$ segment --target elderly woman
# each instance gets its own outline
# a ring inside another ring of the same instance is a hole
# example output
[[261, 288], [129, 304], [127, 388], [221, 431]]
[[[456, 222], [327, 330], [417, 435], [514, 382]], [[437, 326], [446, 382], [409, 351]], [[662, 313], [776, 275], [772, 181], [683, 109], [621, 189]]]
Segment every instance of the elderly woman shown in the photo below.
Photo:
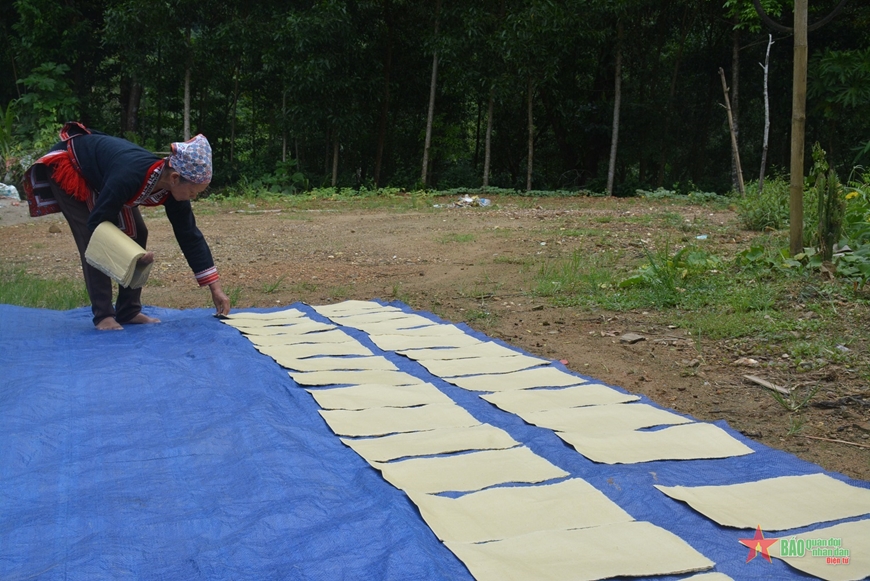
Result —
[[[102, 330], [121, 330], [124, 324], [156, 323], [160, 321], [141, 312], [141, 289], [119, 287], [117, 302], [112, 304], [113, 285], [110, 278], [86, 262], [85, 253], [92, 233], [101, 222], [111, 221], [145, 249], [148, 231], [137, 207], [163, 205], [180, 247], [200, 286], [209, 286], [218, 315], [227, 315], [230, 310], [230, 300], [222, 290], [211, 252], [195, 221], [190, 201], [205, 190], [212, 177], [211, 147], [207, 139], [200, 134], [186, 142], [172, 143], [170, 156], [163, 159], [128, 141], [91, 130], [78, 123], [67, 123], [61, 132], [61, 141], [26, 171], [25, 184], [32, 216], [60, 211], [67, 219], [79, 252], [96, 328]], [[145, 263], [153, 261], [153, 254], [149, 252], [140, 261]]]

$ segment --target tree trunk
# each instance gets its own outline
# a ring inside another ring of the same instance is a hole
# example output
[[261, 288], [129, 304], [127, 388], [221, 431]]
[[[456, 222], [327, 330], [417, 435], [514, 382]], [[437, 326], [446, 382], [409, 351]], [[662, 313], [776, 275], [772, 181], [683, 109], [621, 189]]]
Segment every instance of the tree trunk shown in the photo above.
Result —
[[190, 137], [191, 130], [190, 129], [190, 67], [188, 66], [185, 71], [184, 90], [183, 121], [183, 138], [186, 142]]
[[188, 55], [185, 69], [184, 92], [183, 115], [183, 139], [186, 141], [190, 139], [190, 77], [192, 65], [191, 29], [187, 30], [187, 49]]
[[286, 120], [286, 90], [282, 92], [282, 162], [286, 162], [287, 154], [287, 143]]
[[390, 0], [384, 0], [384, 13], [387, 30], [387, 43], [386, 52], [384, 58], [384, 83], [383, 94], [378, 129], [378, 140], [376, 148], [376, 154], [374, 172], [374, 185], [376, 189], [379, 187], [385, 145], [390, 99], [390, 88], [392, 57], [392, 22], [390, 9]]
[[[733, 133], [738, 144], [739, 142], [739, 78], [740, 62], [739, 55], [740, 45], [739, 47], [740, 34], [738, 29], [734, 28], [732, 32], [732, 54], [731, 87], [730, 104], [733, 127]], [[744, 192], [741, 186], [742, 182], [742, 175], [738, 176], [739, 168], [739, 161], [737, 157], [733, 155], [731, 160], [732, 182], [733, 187], [739, 191]], [[735, 16], [734, 25], [738, 22], [739, 16]]]
[[614, 97], [612, 132], [610, 155], [607, 183], [607, 189], [608, 195], [613, 196], [613, 190], [619, 130], [621, 97], [622, 52], [623, 24], [621, 20], [617, 24], [617, 48], [615, 68]]
[[528, 155], [526, 189], [526, 191], [531, 191], [532, 187], [533, 159], [534, 147], [534, 132], [533, 101], [533, 82], [531, 76], [528, 79]]
[[483, 188], [486, 189], [489, 184], [489, 177], [491, 157], [491, 152], [492, 122], [494, 107], [494, 90], [492, 87], [490, 91], [487, 115], [487, 122], [485, 140], [484, 167], [483, 176]]
[[333, 137], [333, 148], [332, 171], [332, 179], [331, 184], [333, 188], [337, 186], [338, 169], [339, 153], [340, 148], [339, 139], [339, 135], [338, 131], [335, 131]]
[[764, 183], [769, 140], [770, 116], [768, 76], [769, 76], [769, 63], [770, 49], [773, 43], [772, 34], [769, 34], [769, 40], [766, 52], [765, 63], [762, 67], [764, 74], [763, 84], [764, 89], [765, 122], [764, 126], [762, 154], [758, 190], [760, 194], [763, 190]]
[[235, 134], [239, 92], [240, 59], [238, 60], [235, 74], [234, 87], [232, 111], [230, 134], [230, 152], [229, 157], [230, 165], [232, 165], [234, 161], [234, 156]]
[[688, 14], [688, 9], [687, 7], [683, 17], [681, 37], [672, 73], [668, 101], [666, 106], [665, 121], [664, 129], [660, 137], [661, 143], [658, 172], [656, 183], [657, 187], [661, 187], [664, 182], [665, 172], [667, 157], [667, 139], [670, 127], [673, 103], [676, 90], [676, 85], [683, 52], [688, 35], [691, 27], [691, 23], [694, 19], [694, 13], [690, 18]]
[[720, 66], [719, 70], [729, 125], [732, 148], [732, 159], [736, 166], [737, 190], [741, 196], [745, 196], [745, 189], [740, 161], [737, 137], [733, 119], [728, 90], [723, 69]]
[[121, 133], [136, 132], [138, 127], [138, 115], [143, 89], [142, 85], [136, 81], [135, 77], [129, 79], [123, 84], [121, 92], [122, 102]]
[[[421, 181], [423, 189], [427, 187], [429, 160], [432, 128], [434, 117], [435, 95], [436, 91], [438, 58], [436, 48], [433, 52], [432, 74], [431, 72], [429, 103], [427, 117], [427, 121], [421, 175]], [[440, 19], [441, 0], [437, 0], [436, 7], [435, 33], [434, 37], [437, 41]]]
[[807, 74], [807, 22], [808, 4], [807, 0], [795, 0], [794, 15], [794, 52], [793, 91], [790, 175], [790, 249], [792, 257], [803, 251], [803, 191], [806, 106]]

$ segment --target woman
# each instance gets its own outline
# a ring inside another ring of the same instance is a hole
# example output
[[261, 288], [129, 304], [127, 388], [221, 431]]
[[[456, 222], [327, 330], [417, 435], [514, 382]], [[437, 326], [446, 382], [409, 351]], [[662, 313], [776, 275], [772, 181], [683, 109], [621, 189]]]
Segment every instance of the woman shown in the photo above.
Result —
[[[230, 310], [230, 300], [222, 290], [211, 252], [195, 221], [190, 202], [206, 189], [212, 177], [211, 146], [201, 134], [186, 142], [172, 143], [170, 156], [162, 159], [129, 141], [89, 129], [78, 123], [67, 123], [61, 132], [61, 141], [27, 170], [25, 184], [31, 215], [35, 216], [60, 211], [66, 217], [78, 248], [87, 289], [91, 301], [94, 325], [100, 330], [121, 330], [124, 324], [159, 323], [158, 319], [150, 317], [141, 312], [141, 289], [119, 287], [117, 302], [112, 304], [113, 285], [110, 278], [86, 262], [85, 253], [92, 233], [102, 221], [111, 221], [145, 249], [148, 232], [137, 206], [164, 206], [180, 247], [200, 286], [209, 286], [218, 315], [227, 315]], [[139, 262], [153, 262], [153, 253], [148, 252]]]

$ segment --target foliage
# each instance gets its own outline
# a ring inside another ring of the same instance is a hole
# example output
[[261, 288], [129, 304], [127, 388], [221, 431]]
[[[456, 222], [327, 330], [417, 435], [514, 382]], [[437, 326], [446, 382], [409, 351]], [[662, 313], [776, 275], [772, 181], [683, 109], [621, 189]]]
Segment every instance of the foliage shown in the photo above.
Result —
[[83, 281], [57, 280], [43, 280], [28, 274], [25, 271], [7, 268], [0, 268], [0, 303], [30, 307], [60, 310], [67, 310], [90, 304]]
[[835, 244], [839, 242], [845, 208], [845, 201], [843, 197], [842, 188], [836, 173], [826, 162], [824, 149], [823, 151], [817, 142], [813, 147], [813, 156], [814, 164], [812, 172], [815, 178], [814, 188], [817, 200], [818, 214], [818, 225], [816, 237], [822, 259], [826, 261], [832, 258]]
[[838, 275], [863, 286], [870, 280], [870, 176], [866, 172], [861, 179], [850, 182], [844, 197], [845, 207], [843, 219], [841, 246], [850, 248], [851, 252], [841, 252], [834, 256]]
[[74, 96], [68, 81], [69, 66], [52, 62], [48, 62], [40, 65], [33, 70], [30, 75], [20, 81], [28, 91], [18, 100], [19, 116], [24, 130], [29, 134], [33, 134], [67, 120], [76, 118], [78, 109], [78, 99]]
[[[620, 194], [669, 187], [681, 194], [730, 191], [730, 144], [718, 113], [714, 72], [738, 39], [741, 47], [740, 124], [744, 167], [755, 167], [761, 156], [761, 88], [749, 71], [763, 58], [767, 35], [749, 0], [671, 2], [667, 0], [540, 0], [492, 2], [465, 0], [443, 3], [436, 30], [435, 3], [400, 0], [265, 2], [164, 0], [153, 5], [132, 0], [17, 0], [2, 9], [4, 76], [0, 74], [0, 104], [20, 99], [15, 135], [26, 150], [44, 128], [73, 118], [113, 135], [126, 135], [147, 147], [160, 149], [182, 137], [187, 110], [192, 133], [204, 132], [214, 145], [215, 186], [255, 184], [287, 193], [332, 183], [335, 160], [337, 187], [358, 189], [385, 186], [413, 189], [420, 173], [433, 52], [438, 52], [438, 69], [429, 183], [436, 188], [477, 188], [482, 182], [484, 160], [488, 158], [491, 187], [523, 189], [529, 140], [527, 91], [531, 83], [535, 187], [542, 191], [600, 192], [605, 184], [614, 103], [613, 78], [617, 45], [624, 58], [615, 187]], [[812, 46], [806, 141], [825, 143], [830, 165], [841, 173], [855, 155], [869, 153], [866, 77], [868, 48], [864, 25], [870, 17], [870, 5], [853, 1]], [[778, 42], [771, 49], [771, 126], [780, 133], [788, 124], [791, 99], [790, 43]], [[787, 143], [773, 140], [768, 156], [770, 166], [788, 166]], [[760, 0], [771, 16], [789, 11], [783, 0]], [[289, 155], [297, 165], [283, 169], [274, 164]], [[623, 43], [617, 43], [617, 22], [624, 26]], [[486, 156], [488, 121], [493, 122]]]
[[775, 176], [764, 181], [762, 191], [758, 193], [758, 188], [748, 184], [746, 188], [746, 195], [737, 201], [737, 213], [742, 225], [748, 230], [759, 231], [770, 229], [777, 230], [782, 228], [789, 222], [789, 180], [781, 176]]

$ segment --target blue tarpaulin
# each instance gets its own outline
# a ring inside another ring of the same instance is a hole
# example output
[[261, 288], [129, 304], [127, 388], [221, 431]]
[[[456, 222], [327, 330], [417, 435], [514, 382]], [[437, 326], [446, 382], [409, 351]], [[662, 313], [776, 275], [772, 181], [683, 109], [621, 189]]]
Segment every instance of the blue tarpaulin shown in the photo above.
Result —
[[[160, 325], [129, 326], [122, 332], [95, 332], [89, 308], [60, 312], [0, 305], [0, 580], [191, 579], [397, 579], [472, 579], [466, 567], [436, 538], [409, 500], [334, 435], [319, 415], [315, 400], [270, 358], [260, 354], [244, 336], [210, 316], [212, 311], [146, 308], [146, 313], [163, 319]], [[418, 363], [376, 348], [363, 332], [343, 329], [405, 370], [430, 381], [481, 421], [498, 426], [553, 464], [591, 483], [638, 520], [649, 521], [676, 534], [717, 564], [714, 570], [738, 579], [809, 579], [775, 558], [772, 564], [758, 558], [746, 564], [747, 549], [737, 541], [755, 532], [723, 528], [653, 488], [654, 484], [687, 486], [741, 482], [776, 476], [820, 473], [822, 468], [744, 438], [723, 423], [717, 424], [756, 452], [746, 456], [716, 460], [650, 462], [631, 465], [603, 465], [589, 461], [548, 430], [535, 427], [470, 393], [429, 375]], [[315, 320], [326, 320], [306, 305], [297, 305]], [[833, 477], [866, 489], [869, 485], [831, 473]], [[787, 532], [791, 535], [831, 524], [827, 523]]]

